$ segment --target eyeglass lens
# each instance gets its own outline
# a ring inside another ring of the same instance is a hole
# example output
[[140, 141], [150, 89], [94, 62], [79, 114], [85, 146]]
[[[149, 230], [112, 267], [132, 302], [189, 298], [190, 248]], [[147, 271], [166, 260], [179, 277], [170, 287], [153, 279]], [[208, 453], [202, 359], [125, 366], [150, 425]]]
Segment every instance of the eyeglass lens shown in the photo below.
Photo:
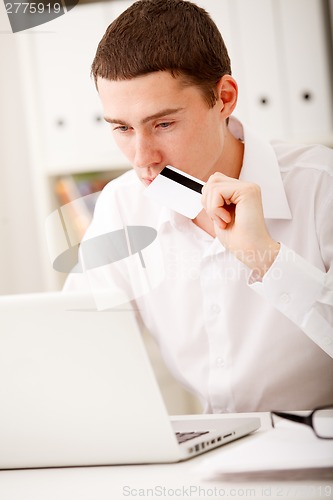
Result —
[[333, 438], [333, 406], [332, 408], [322, 409], [316, 410], [313, 415], [313, 419], [312, 421], [314, 429], [317, 435], [324, 438]]

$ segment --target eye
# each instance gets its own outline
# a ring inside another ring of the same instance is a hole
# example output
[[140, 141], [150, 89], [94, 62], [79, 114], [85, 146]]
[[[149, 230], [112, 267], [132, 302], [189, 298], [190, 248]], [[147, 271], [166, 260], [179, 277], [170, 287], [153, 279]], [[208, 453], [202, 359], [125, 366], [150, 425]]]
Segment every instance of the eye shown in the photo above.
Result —
[[124, 133], [128, 131], [129, 129], [129, 127], [125, 125], [120, 125], [118, 126], [113, 129], [114, 131], [116, 130], [122, 133]]
[[174, 122], [162, 122], [157, 125], [157, 126], [163, 129], [169, 128], [172, 124]]

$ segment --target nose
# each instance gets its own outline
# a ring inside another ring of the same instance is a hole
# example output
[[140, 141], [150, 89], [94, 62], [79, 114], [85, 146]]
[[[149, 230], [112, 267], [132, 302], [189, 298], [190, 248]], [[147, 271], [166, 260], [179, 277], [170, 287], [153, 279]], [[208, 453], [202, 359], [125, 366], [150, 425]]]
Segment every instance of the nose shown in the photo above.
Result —
[[161, 163], [162, 157], [161, 152], [156, 142], [152, 136], [147, 134], [136, 134], [135, 147], [134, 166], [138, 168], [145, 168], [156, 165]]

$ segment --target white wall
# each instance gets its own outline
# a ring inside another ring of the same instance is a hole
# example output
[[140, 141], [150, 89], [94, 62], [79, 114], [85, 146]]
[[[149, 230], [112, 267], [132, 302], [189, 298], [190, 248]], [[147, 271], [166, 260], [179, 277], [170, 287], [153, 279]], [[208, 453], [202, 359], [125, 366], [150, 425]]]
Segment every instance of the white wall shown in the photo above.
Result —
[[16, 39], [11, 33], [8, 19], [6, 15], [3, 2], [0, 6], [0, 70], [1, 74], [0, 85], [0, 229], [0, 294], [42, 290], [43, 286], [42, 274], [38, 266], [39, 258], [39, 246], [37, 242], [37, 232], [35, 216], [34, 199], [30, 169], [25, 118], [21, 87], [24, 83], [20, 77]]

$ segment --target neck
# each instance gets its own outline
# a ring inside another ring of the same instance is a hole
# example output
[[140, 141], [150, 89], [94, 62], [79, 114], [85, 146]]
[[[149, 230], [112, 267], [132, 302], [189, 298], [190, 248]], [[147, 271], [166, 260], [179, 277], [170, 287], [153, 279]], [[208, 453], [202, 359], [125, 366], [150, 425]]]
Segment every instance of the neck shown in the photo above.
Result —
[[228, 127], [226, 127], [225, 132], [225, 141], [222, 156], [220, 162], [215, 171], [220, 172], [229, 177], [235, 178], [239, 178], [243, 162], [244, 148], [244, 143], [234, 137], [230, 132]]
[[212, 221], [208, 216], [205, 210], [202, 210], [198, 215], [192, 222], [204, 231], [214, 238], [216, 237], [214, 226]]
[[[222, 158], [219, 166], [215, 167], [215, 170], [210, 173], [220, 172], [229, 177], [239, 178], [243, 162], [244, 148], [244, 144], [232, 135], [226, 126], [225, 138], [225, 142], [223, 150], [223, 158]], [[195, 224], [213, 237], [216, 237], [213, 223], [204, 210], [203, 209], [193, 221]]]

